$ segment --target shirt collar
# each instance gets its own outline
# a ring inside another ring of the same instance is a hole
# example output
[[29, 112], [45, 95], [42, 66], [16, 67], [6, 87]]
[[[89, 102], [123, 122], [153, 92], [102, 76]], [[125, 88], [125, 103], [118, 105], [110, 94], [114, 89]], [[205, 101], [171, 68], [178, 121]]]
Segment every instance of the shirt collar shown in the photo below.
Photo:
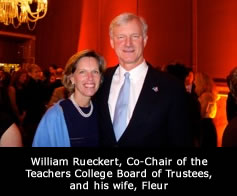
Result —
[[146, 74], [147, 70], [148, 70], [148, 66], [144, 60], [142, 63], [131, 70], [130, 71], [126, 71], [121, 65], [119, 65], [118, 70], [118, 72], [117, 72], [119, 76], [120, 79], [123, 79], [124, 77], [124, 73], [129, 72], [130, 74], [130, 79], [134, 80], [136, 82], [138, 79], [139, 81], [140, 76], [144, 74]]

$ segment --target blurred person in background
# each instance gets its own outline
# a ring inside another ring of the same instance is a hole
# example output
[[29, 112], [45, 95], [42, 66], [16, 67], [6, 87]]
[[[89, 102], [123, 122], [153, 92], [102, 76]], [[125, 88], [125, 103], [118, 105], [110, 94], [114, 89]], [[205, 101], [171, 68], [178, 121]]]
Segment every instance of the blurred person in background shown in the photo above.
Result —
[[229, 123], [236, 115], [237, 117], [237, 104], [235, 94], [235, 84], [235, 80], [237, 73], [237, 67], [233, 68], [235, 69], [232, 69], [227, 77], [227, 85], [230, 91], [229, 91], [226, 104], [226, 107], [227, 119]]
[[26, 93], [26, 89], [28, 78], [27, 71], [23, 69], [19, 69], [21, 70], [16, 71], [12, 77], [11, 81], [11, 85], [14, 89], [14, 95], [12, 99], [14, 100], [15, 109], [15, 113], [17, 114], [19, 121], [19, 125], [21, 125], [24, 119], [26, 112], [25, 113], [26, 107], [26, 99], [25, 101]]
[[217, 147], [217, 133], [215, 125], [213, 121], [213, 118], [215, 118], [217, 111], [217, 103], [218, 97], [215, 83], [214, 82], [210, 76], [205, 73], [201, 72], [197, 72], [194, 77], [195, 91], [198, 97], [201, 107], [201, 128], [200, 143], [200, 147]]
[[22, 146], [22, 140], [21, 133], [16, 124], [17, 121], [18, 123], [17, 117], [12, 107], [12, 105], [10, 97], [10, 81], [11, 77], [10, 74], [2, 70], [0, 70], [0, 147], [18, 147]]
[[24, 132], [23, 137], [24, 146], [31, 146], [35, 132], [39, 122], [43, 115], [46, 110], [45, 104], [46, 106], [47, 102], [47, 98], [45, 93], [46, 89], [42, 79], [42, 71], [40, 67], [36, 64], [29, 64], [27, 68], [27, 71], [29, 79], [25, 89], [25, 100], [26, 104], [25, 106], [26, 112], [25, 117], [22, 124]]
[[227, 102], [227, 116], [228, 122], [227, 126], [224, 131], [222, 139], [222, 146], [225, 147], [237, 147], [237, 67], [233, 68], [227, 77], [227, 83], [230, 91], [228, 95]]
[[195, 94], [194, 74], [191, 68], [188, 67], [184, 64], [178, 63], [174, 63], [176, 64], [169, 64], [165, 67], [164, 71], [165, 71], [174, 76], [182, 83], [186, 89], [188, 108], [190, 119], [191, 128], [191, 132], [193, 140], [193, 145], [196, 147], [200, 147], [201, 117], [201, 108], [196, 92]]

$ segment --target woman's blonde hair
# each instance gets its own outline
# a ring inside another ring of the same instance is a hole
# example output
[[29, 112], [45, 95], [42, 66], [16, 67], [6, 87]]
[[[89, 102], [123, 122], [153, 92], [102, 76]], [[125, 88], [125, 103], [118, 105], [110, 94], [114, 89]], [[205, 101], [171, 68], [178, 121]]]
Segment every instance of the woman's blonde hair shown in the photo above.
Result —
[[103, 77], [102, 75], [105, 69], [105, 62], [104, 58], [93, 50], [83, 50], [71, 56], [66, 64], [63, 75], [62, 82], [65, 87], [69, 92], [69, 93], [73, 93], [75, 91], [75, 87], [72, 83], [70, 79], [71, 75], [76, 71], [77, 65], [77, 64], [81, 58], [82, 59], [84, 57], [92, 57], [96, 59], [98, 63], [99, 69], [101, 76], [101, 81]]
[[198, 97], [201, 107], [201, 116], [204, 118], [214, 118], [216, 114], [217, 110], [217, 105], [216, 101], [218, 100], [218, 95], [217, 91], [216, 86], [212, 78], [208, 75], [202, 72], [197, 72], [195, 75], [194, 83], [195, 85], [195, 91]]
[[195, 73], [194, 81], [195, 85], [195, 91], [198, 97], [202, 95], [201, 94], [205, 92], [209, 92], [217, 95], [216, 85], [215, 84], [213, 80], [210, 76], [205, 73], [201, 72], [196, 72], [198, 73]]

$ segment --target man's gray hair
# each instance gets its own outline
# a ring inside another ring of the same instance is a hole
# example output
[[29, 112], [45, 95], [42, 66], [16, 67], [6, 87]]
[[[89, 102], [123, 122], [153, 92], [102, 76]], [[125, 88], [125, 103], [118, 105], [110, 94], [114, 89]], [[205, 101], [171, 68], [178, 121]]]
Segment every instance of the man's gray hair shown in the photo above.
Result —
[[115, 26], [119, 26], [135, 19], [136, 19], [140, 22], [142, 29], [143, 33], [143, 37], [146, 37], [147, 35], [148, 26], [146, 22], [143, 18], [132, 13], [123, 13], [114, 18], [110, 24], [109, 29], [109, 34], [112, 39], [113, 35], [113, 30]]

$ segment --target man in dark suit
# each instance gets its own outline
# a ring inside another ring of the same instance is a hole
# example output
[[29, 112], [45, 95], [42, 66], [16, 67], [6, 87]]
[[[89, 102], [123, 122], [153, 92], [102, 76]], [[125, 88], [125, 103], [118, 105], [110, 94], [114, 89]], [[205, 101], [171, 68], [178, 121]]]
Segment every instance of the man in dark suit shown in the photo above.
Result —
[[[110, 24], [110, 41], [111, 45], [118, 57], [119, 65], [108, 69], [104, 76], [104, 81], [97, 96], [99, 116], [100, 132], [100, 141], [102, 146], [113, 147], [136, 147], [191, 146], [191, 142], [185, 92], [184, 86], [166, 73], [158, 71], [146, 62], [143, 56], [143, 51], [147, 42], [147, 25], [143, 19], [131, 13], [125, 13], [116, 17]], [[125, 104], [118, 106], [119, 98], [125, 81], [124, 73], [129, 73], [129, 81], [128, 100]], [[125, 128], [118, 134], [115, 127], [118, 120], [122, 119], [123, 113], [126, 109], [126, 119], [121, 123], [125, 123]], [[120, 109], [120, 113], [116, 112]]]

